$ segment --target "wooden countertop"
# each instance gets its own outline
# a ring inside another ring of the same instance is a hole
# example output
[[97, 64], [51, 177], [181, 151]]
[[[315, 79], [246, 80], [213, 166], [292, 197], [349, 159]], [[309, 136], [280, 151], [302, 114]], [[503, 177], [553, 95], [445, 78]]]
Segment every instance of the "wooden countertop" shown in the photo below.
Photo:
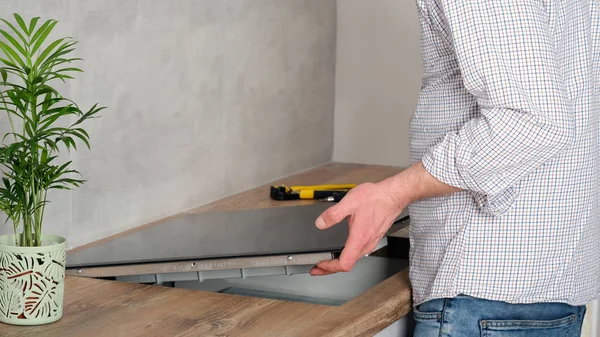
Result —
[[[61, 320], [53, 324], [33, 327], [19, 327], [0, 324], [0, 336], [7, 336], [173, 336], [372, 336], [408, 313], [411, 308], [411, 290], [408, 275], [408, 270], [404, 270], [340, 306], [329, 306], [283, 301], [174, 288], [136, 284], [67, 276], [65, 287], [65, 313]], [[358, 183], [380, 180], [399, 172], [400, 168], [394, 167], [331, 163], [275, 182], [279, 184], [298, 185], [332, 183]], [[276, 202], [268, 197], [269, 184], [221, 200], [198, 208], [189, 212], [222, 211], [226, 210], [277, 207], [294, 204], [304, 204], [308, 201]], [[159, 222], [132, 229], [140, 230]]]

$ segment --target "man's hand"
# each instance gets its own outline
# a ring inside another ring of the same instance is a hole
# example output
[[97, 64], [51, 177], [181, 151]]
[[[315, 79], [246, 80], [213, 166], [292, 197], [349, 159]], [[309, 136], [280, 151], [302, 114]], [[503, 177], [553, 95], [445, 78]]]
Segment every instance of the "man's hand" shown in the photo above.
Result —
[[337, 204], [326, 210], [316, 221], [317, 228], [326, 229], [348, 218], [349, 228], [349, 235], [345, 246], [339, 258], [335, 260], [323, 261], [311, 270], [310, 275], [325, 275], [338, 272], [348, 272], [361, 257], [373, 251], [386, 232], [402, 211], [406, 205], [391, 194], [391, 185], [389, 181], [383, 181], [379, 183], [367, 183], [355, 187]]
[[316, 221], [316, 226], [322, 230], [333, 226], [347, 218], [349, 225], [349, 235], [339, 259], [322, 261], [310, 271], [311, 275], [318, 276], [350, 271], [358, 260], [363, 256], [372, 252], [395, 220], [410, 203], [423, 198], [452, 193], [460, 190], [439, 181], [429, 174], [420, 162], [395, 176], [377, 183], [370, 183], [362, 184], [354, 188], [337, 204], [326, 210]]

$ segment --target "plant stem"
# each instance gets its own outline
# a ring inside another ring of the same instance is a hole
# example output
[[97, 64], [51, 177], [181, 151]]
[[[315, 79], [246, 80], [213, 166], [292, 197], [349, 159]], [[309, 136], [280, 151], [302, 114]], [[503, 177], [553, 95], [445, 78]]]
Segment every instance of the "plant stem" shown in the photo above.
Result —
[[31, 230], [30, 223], [30, 216], [25, 215], [24, 213], [23, 222], [23, 231], [21, 241], [21, 246], [26, 247], [30, 247], [31, 236], [30, 231]]
[[42, 226], [44, 215], [46, 201], [47, 195], [47, 190], [41, 190], [40, 188], [38, 202], [39, 208], [37, 213], [36, 222], [36, 245], [41, 247]]
[[19, 244], [18, 237], [19, 239], [18, 232], [18, 227], [20, 222], [20, 218], [18, 213], [14, 215], [12, 219], [13, 223], [14, 234], [15, 238], [15, 246], [19, 246]]
[[33, 215], [32, 202], [35, 206], [35, 196], [33, 193], [33, 176], [31, 176], [29, 180], [29, 184], [24, 184], [22, 188], [26, 189], [24, 194], [25, 198], [25, 206], [22, 213], [23, 215], [23, 225], [24, 241], [22, 244], [23, 246], [30, 247], [32, 242], [32, 219]]
[[6, 110], [7, 114], [10, 124], [13, 135], [14, 140], [17, 141], [16, 132], [14, 125], [14, 123], [12, 117], [11, 112], [8, 111], [8, 106], [4, 97], [3, 95], [2, 97], [2, 101]]
[[35, 231], [34, 236], [34, 242], [36, 246], [41, 246], [41, 235], [42, 235], [41, 231], [43, 215], [42, 216], [43, 206], [43, 194], [42, 196], [43, 191], [40, 189], [38, 189], [35, 198], [35, 203], [34, 208], [35, 206], [34, 219], [34, 227]]

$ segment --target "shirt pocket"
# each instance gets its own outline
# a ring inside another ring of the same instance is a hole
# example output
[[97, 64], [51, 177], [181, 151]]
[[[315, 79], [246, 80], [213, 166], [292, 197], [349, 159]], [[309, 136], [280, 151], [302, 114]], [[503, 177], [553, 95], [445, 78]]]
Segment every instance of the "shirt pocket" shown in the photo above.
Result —
[[551, 320], [481, 320], [479, 324], [480, 326], [481, 337], [533, 337], [538, 336], [551, 337], [558, 336], [562, 337], [567, 336], [577, 316], [574, 314], [559, 319]]

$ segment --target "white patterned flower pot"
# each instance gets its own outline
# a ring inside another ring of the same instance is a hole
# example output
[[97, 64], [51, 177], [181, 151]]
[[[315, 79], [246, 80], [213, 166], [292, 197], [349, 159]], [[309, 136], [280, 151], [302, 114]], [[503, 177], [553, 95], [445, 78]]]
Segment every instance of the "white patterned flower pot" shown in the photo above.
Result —
[[56, 236], [42, 235], [42, 247], [19, 247], [15, 245], [14, 235], [1, 235], [0, 240], [0, 322], [17, 325], [40, 325], [55, 322], [63, 316], [63, 302], [66, 256], [66, 239]]

